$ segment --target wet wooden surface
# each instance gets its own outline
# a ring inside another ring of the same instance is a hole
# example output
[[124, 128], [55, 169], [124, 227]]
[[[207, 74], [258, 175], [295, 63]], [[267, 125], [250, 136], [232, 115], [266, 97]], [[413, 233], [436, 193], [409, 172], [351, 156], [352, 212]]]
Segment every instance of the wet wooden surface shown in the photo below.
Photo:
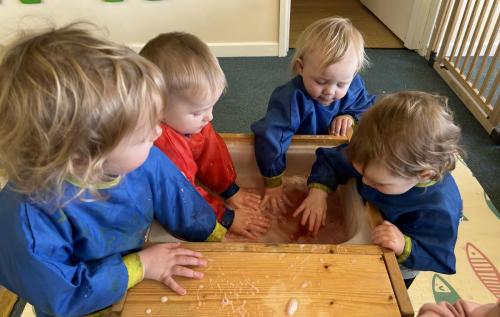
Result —
[[[178, 296], [162, 284], [154, 281], [144, 281], [129, 291], [121, 311], [122, 316], [286, 316], [287, 303], [292, 299], [298, 300], [298, 309], [293, 316], [366, 316], [367, 312], [372, 316], [401, 316], [384, 261], [383, 250], [373, 245], [275, 245], [231, 243], [185, 243], [186, 247], [201, 251], [208, 262], [208, 267], [199, 270], [205, 273], [204, 280], [192, 280], [177, 278], [178, 282], [187, 289], [188, 295]], [[169, 299], [165, 302], [160, 301], [165, 295]]]

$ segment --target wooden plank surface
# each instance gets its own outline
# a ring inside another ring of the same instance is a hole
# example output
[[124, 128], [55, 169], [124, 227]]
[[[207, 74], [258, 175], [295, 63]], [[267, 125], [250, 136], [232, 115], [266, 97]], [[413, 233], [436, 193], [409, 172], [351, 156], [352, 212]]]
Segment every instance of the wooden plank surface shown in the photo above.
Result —
[[[264, 245], [260, 249], [253, 247], [239, 249], [234, 246], [228, 250], [220, 250], [225, 244], [214, 244], [214, 247], [204, 244], [198, 244], [209, 264], [207, 268], [199, 269], [206, 274], [202, 281], [177, 278], [177, 281], [187, 289], [188, 294], [184, 296], [177, 296], [165, 286], [158, 282], [146, 280], [129, 290], [121, 316], [286, 316], [286, 308], [290, 299], [295, 298], [298, 302], [298, 310], [294, 316], [332, 316], [338, 314], [349, 316], [366, 316], [366, 312], [370, 311], [370, 316], [400, 316], [397, 301], [391, 285], [380, 249], [377, 254], [348, 253], [350, 248], [342, 248], [342, 253], [330, 252], [333, 248], [316, 248], [316, 252], [311, 252], [313, 245], [306, 245], [302, 248], [298, 244], [296, 248]], [[364, 247], [370, 252], [374, 253], [374, 246], [359, 246], [351, 249], [359, 252]], [[162, 296], [167, 296], [167, 302], [161, 303]]]
[[10, 316], [10, 314], [18, 298], [16, 294], [13, 293], [1, 286], [0, 287], [0, 317], [6, 317]]

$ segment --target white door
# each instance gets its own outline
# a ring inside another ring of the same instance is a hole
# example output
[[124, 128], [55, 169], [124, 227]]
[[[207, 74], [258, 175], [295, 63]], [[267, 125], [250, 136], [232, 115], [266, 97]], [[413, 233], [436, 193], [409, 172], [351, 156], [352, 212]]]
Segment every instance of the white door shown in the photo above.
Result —
[[380, 19], [391, 31], [403, 41], [405, 47], [416, 50], [424, 56], [432, 30], [438, 11], [440, 0], [361, 0], [361, 3]]

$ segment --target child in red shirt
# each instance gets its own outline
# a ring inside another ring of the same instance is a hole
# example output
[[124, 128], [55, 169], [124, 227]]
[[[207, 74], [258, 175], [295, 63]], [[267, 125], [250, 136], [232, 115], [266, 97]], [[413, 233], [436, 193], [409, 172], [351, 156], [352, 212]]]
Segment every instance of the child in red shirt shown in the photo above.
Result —
[[[213, 118], [212, 113], [213, 108], [226, 86], [225, 76], [216, 58], [211, 52], [206, 44], [194, 35], [178, 32], [172, 32], [159, 35], [147, 43], [140, 54], [155, 63], [162, 71], [167, 87], [166, 115], [162, 127], [162, 135], [154, 142], [177, 166], [213, 208], [218, 220], [230, 231], [253, 239], [257, 238], [257, 234], [266, 232], [270, 225], [269, 221], [259, 213], [260, 200], [259, 196], [239, 188], [235, 182], [236, 174], [229, 152], [223, 140], [214, 130], [210, 122]], [[218, 194], [223, 200], [204, 189], [200, 184], [209, 190]], [[228, 209], [226, 205], [235, 210]]]

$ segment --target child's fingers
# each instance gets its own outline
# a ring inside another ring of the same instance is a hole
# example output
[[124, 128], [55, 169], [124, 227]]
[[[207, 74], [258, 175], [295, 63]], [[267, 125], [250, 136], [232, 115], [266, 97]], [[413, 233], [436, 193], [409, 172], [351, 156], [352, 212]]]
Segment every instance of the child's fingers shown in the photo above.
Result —
[[310, 215], [310, 210], [309, 208], [305, 208], [303, 212], [303, 213], [301, 221], [301, 225], [304, 226], [306, 223]]
[[270, 197], [268, 196], [263, 196], [265, 197], [261, 200], [260, 207], [261, 208], [265, 208], [268, 203], [269, 203], [270, 199]]
[[270, 227], [262, 226], [261, 226], [257, 224], [252, 224], [248, 226], [249, 231], [252, 232], [259, 234], [263, 234], [267, 232], [269, 228]]
[[203, 257], [201, 253], [188, 249], [180, 247], [175, 249], [174, 249], [171, 251], [170, 252], [174, 255], [181, 255], [190, 256], [198, 258], [202, 258]]
[[262, 198], [260, 195], [252, 193], [249, 193], [247, 198], [248, 198], [249, 200], [256, 201], [260, 202]]
[[167, 276], [162, 282], [179, 295], [184, 295], [187, 293], [185, 289], [178, 284], [177, 283], [171, 276]]
[[206, 266], [206, 260], [195, 257], [184, 255], [178, 255], [175, 257], [175, 261], [176, 265], [180, 265], [199, 266]]
[[278, 200], [276, 198], [272, 198], [270, 200], [272, 209], [273, 211], [282, 210], [279, 207]]
[[251, 223], [257, 224], [264, 227], [270, 227], [271, 225], [271, 221], [269, 218], [262, 216], [252, 216], [251, 221], [253, 222]]
[[298, 215], [302, 212], [304, 211], [305, 207], [305, 203], [303, 202], [294, 212], [292, 216], [292, 217], [296, 217]]
[[281, 198], [279, 198], [278, 201], [278, 211], [279, 209], [280, 213], [285, 214], [287, 213], [287, 209], [288, 209], [286, 204], [284, 200]]
[[260, 209], [260, 201], [246, 201], [244, 206], [254, 211], [259, 211]]
[[313, 232], [317, 216], [316, 213], [312, 212], [311, 211], [309, 218], [308, 228], [309, 232]]
[[349, 120], [343, 120], [342, 123], [340, 130], [340, 135], [345, 136], [347, 131], [348, 123], [349, 125]]
[[322, 216], [320, 219], [319, 216], [316, 220], [313, 232], [314, 236], [316, 236], [322, 224]]
[[257, 236], [251, 232], [247, 230], [243, 230], [240, 234], [244, 236], [245, 237], [252, 239], [252, 240], [256, 240], [257, 238]]
[[290, 200], [286, 195], [283, 195], [282, 199], [283, 199], [284, 204], [288, 207], [292, 207], [293, 205], [293, 204]]
[[334, 133], [332, 134], [337, 135], [338, 135], [340, 131], [340, 125], [341, 121], [339, 120], [335, 120], [334, 123]]
[[172, 275], [185, 277], [195, 279], [202, 279], [205, 275], [201, 272], [199, 272], [181, 265], [178, 265], [174, 267], [172, 271]]
[[162, 247], [168, 249], [178, 248], [180, 245], [180, 243], [179, 242], [175, 242], [173, 243], [163, 243], [159, 245]]
[[322, 222], [321, 222], [323, 226], [326, 226], [326, 220], [327, 216], [326, 218], [326, 213], [327, 212], [323, 213]]

